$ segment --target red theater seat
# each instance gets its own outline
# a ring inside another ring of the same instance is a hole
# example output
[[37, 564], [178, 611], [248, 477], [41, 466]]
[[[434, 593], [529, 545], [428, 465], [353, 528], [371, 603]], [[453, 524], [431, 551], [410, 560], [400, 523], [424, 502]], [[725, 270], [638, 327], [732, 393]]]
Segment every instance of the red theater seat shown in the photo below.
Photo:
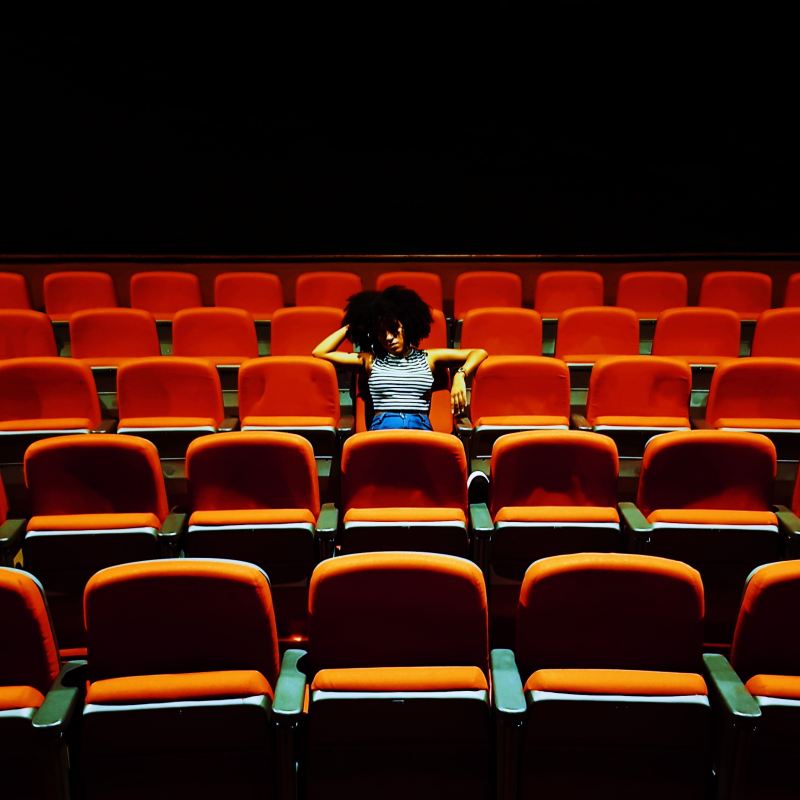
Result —
[[764, 311], [759, 317], [756, 326], [751, 351], [751, 356], [758, 357], [800, 358], [800, 308], [781, 308]]
[[329, 271], [318, 271], [300, 274], [297, 279], [295, 289], [295, 306], [320, 306], [344, 309], [349, 297], [362, 291], [362, 282], [360, 276], [354, 273]]
[[106, 308], [114, 307], [118, 305], [112, 277], [106, 273], [87, 271], [68, 271], [51, 273], [44, 278], [43, 287], [46, 313], [55, 321], [68, 320], [72, 313], [85, 309]]
[[215, 365], [239, 365], [244, 361], [258, 356], [258, 344], [254, 320], [250, 312], [236, 308], [216, 308], [189, 308], [178, 311], [174, 316], [172, 334], [174, 356], [180, 356], [205, 358]]
[[172, 320], [176, 312], [182, 309], [203, 306], [199, 280], [194, 273], [169, 271], [138, 272], [131, 277], [130, 286], [130, 307], [148, 310], [159, 322]]
[[51, 321], [47, 315], [37, 311], [20, 309], [2, 309], [0, 313], [0, 359], [39, 356], [49, 356], [54, 357], [58, 355]]
[[691, 364], [719, 364], [730, 358], [738, 357], [740, 345], [740, 323], [737, 314], [729, 309], [717, 308], [677, 308], [664, 311], [658, 315], [653, 343], [652, 355], [678, 357]]
[[467, 312], [477, 308], [496, 307], [522, 307], [522, 282], [520, 276], [514, 273], [498, 271], [473, 271], [459, 274], [455, 281], [454, 296], [454, 317], [462, 320]]
[[[273, 316], [271, 328], [271, 356], [310, 356], [314, 348], [325, 338], [342, 326], [343, 312], [336, 308], [320, 306], [305, 306], [277, 310]], [[343, 352], [352, 352], [352, 344], [346, 339], [338, 349]]]
[[214, 286], [214, 301], [216, 306], [242, 309], [248, 312], [257, 320], [269, 320], [275, 311], [284, 306], [282, 286], [278, 276], [270, 273], [254, 272], [226, 272], [216, 276]]
[[758, 318], [759, 314], [771, 307], [772, 281], [770, 276], [762, 273], [743, 271], [720, 271], [706, 274], [701, 284], [699, 306], [726, 308], [735, 312], [740, 319], [754, 320]]
[[160, 349], [155, 321], [151, 313], [138, 309], [115, 308], [111, 309], [95, 309], [76, 312], [70, 317], [70, 335], [72, 356], [91, 366], [117, 366], [130, 358], [156, 357], [160, 355]]
[[685, 307], [688, 301], [688, 284], [685, 274], [674, 272], [650, 271], [624, 273], [620, 278], [617, 290], [616, 306], [633, 309], [639, 318], [655, 319], [660, 312], [670, 308]]
[[4, 272], [0, 272], [0, 308], [5, 309], [30, 309], [31, 307], [28, 289], [23, 275], [16, 273]]
[[592, 363], [604, 355], [637, 355], [639, 351], [639, 331], [638, 320], [635, 313], [629, 309], [599, 306], [566, 309], [561, 315], [558, 327], [555, 356], [569, 363]]
[[519, 355], [523, 356], [538, 355], [542, 354], [542, 321], [538, 312], [520, 308], [482, 308], [470, 311], [465, 314], [463, 321], [460, 346], [465, 349], [480, 348], [487, 350], [490, 357]]
[[558, 318], [566, 309], [589, 306], [602, 306], [604, 302], [603, 296], [604, 288], [602, 275], [597, 272], [576, 270], [574, 271], [552, 271], [543, 273], [537, 278], [534, 308], [545, 318]]

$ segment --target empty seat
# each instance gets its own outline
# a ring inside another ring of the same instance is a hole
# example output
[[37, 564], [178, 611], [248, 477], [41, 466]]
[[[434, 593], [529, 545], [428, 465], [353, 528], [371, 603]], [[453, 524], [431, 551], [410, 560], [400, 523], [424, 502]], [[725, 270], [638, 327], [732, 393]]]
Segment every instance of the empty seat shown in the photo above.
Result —
[[144, 439], [105, 434], [87, 436], [64, 436], [35, 442], [26, 450], [24, 466], [32, 513], [23, 544], [24, 565], [45, 585], [61, 648], [78, 648], [84, 645], [81, 611], [81, 598], [85, 583], [96, 571], [108, 565], [158, 557], [161, 552], [159, 536], [168, 517], [168, 508], [161, 466], [155, 446]]
[[175, 356], [198, 357], [206, 358], [214, 364], [240, 364], [244, 361], [258, 356], [258, 344], [253, 316], [247, 311], [235, 308], [189, 308], [175, 313], [172, 330], [173, 352]]
[[76, 312], [70, 317], [70, 335], [72, 356], [81, 360], [90, 366], [117, 366], [130, 358], [155, 357], [161, 354], [154, 317], [149, 312], [138, 309], [115, 308], [113, 309], [95, 309]]
[[342, 450], [341, 471], [341, 501], [344, 517], [338, 545], [341, 552], [396, 549], [421, 550], [467, 555], [469, 542], [466, 522], [467, 498], [466, 456], [461, 442], [450, 434], [412, 430], [360, 432], [346, 440]]
[[14, 565], [14, 561], [21, 544], [24, 527], [24, 519], [9, 519], [9, 504], [2, 478], [0, 476], [0, 565], [10, 567]]
[[762, 273], [745, 271], [720, 271], [706, 274], [701, 284], [699, 306], [725, 308], [734, 311], [740, 319], [756, 319], [760, 313], [771, 307], [772, 281], [770, 276]]
[[[305, 306], [301, 307], [280, 309], [273, 315], [271, 327], [271, 356], [310, 356], [314, 348], [325, 338], [342, 326], [343, 311], [331, 307]], [[352, 352], [352, 344], [346, 339], [338, 349], [344, 352]]]
[[47, 315], [38, 311], [18, 309], [2, 309], [0, 313], [0, 359], [36, 356], [57, 356], [57, 350], [51, 321]]
[[652, 355], [678, 357], [692, 364], [718, 364], [730, 358], [738, 357], [740, 346], [740, 320], [734, 311], [721, 308], [675, 308], [661, 312], [657, 319], [652, 351]]
[[226, 272], [216, 276], [214, 284], [214, 301], [216, 306], [238, 308], [247, 311], [257, 320], [269, 320], [275, 311], [284, 306], [282, 286], [279, 277], [275, 274], [259, 272]]
[[542, 324], [540, 315], [534, 310], [518, 308], [483, 308], [470, 311], [465, 314], [463, 321], [460, 346], [465, 349], [478, 348], [485, 349], [491, 358], [498, 355], [540, 355], [542, 351]]
[[391, 552], [359, 554], [323, 561], [313, 572], [310, 593], [310, 651], [306, 668], [310, 685], [307, 734], [308, 750], [307, 797], [311, 800], [334, 797], [435, 797], [484, 798], [492, 796], [490, 750], [492, 720], [489, 703], [486, 592], [479, 568], [466, 560], [432, 554]]
[[438, 348], [448, 348], [448, 343], [447, 322], [443, 312], [435, 308], [431, 308], [432, 321], [430, 334], [419, 342], [417, 349], [424, 350]]
[[297, 278], [295, 289], [295, 306], [325, 306], [343, 310], [349, 297], [363, 290], [360, 276], [354, 273], [330, 271], [317, 271], [300, 274]]
[[104, 570], [92, 578], [86, 589], [85, 612], [90, 658], [89, 682], [82, 720], [83, 787], [86, 797], [123, 797], [276, 798], [277, 762], [273, 707], [278, 705], [279, 658], [269, 581], [257, 566], [234, 561], [184, 559], [128, 564]]
[[90, 271], [67, 271], [51, 273], [44, 278], [43, 287], [46, 313], [55, 321], [68, 320], [73, 312], [86, 309], [115, 307], [118, 305], [112, 277], [107, 273]]
[[479, 308], [492, 307], [522, 307], [522, 282], [520, 276], [514, 273], [499, 271], [473, 271], [459, 274], [456, 278], [454, 292], [454, 317], [462, 320], [468, 311]]
[[693, 565], [701, 572], [706, 590], [706, 642], [718, 644], [730, 643], [744, 579], [754, 567], [781, 558], [782, 547], [771, 503], [776, 469], [776, 452], [773, 443], [763, 435], [747, 432], [693, 431], [665, 433], [650, 439], [644, 451], [636, 504], [638, 510], [622, 504], [637, 547], [645, 553], [679, 559]]
[[172, 320], [176, 312], [182, 309], [203, 306], [199, 280], [193, 273], [169, 271], [136, 272], [130, 279], [130, 307], [147, 310], [158, 320]]
[[31, 304], [27, 285], [23, 274], [4, 272], [0, 272], [0, 309], [31, 309]]
[[540, 274], [536, 284], [534, 308], [545, 318], [559, 318], [564, 311], [571, 308], [593, 306], [602, 306], [604, 302], [604, 284], [602, 274], [591, 271], [569, 270], [567, 271], [551, 271]]
[[430, 272], [394, 271], [380, 274], [376, 280], [376, 291], [382, 291], [390, 286], [396, 285], [403, 286], [414, 291], [430, 306], [432, 310], [437, 309], [441, 311], [443, 307], [443, 295], [441, 278], [438, 274]]
[[635, 313], [629, 309], [597, 306], [567, 309], [561, 314], [558, 326], [555, 356], [567, 362], [580, 363], [592, 363], [604, 355], [637, 355], [639, 351], [639, 331], [638, 320]]
[[766, 310], [760, 315], [756, 324], [751, 353], [752, 357], [800, 358], [800, 337], [797, 333], [800, 329], [800, 308], [782, 308]]
[[788, 279], [786, 286], [783, 306], [788, 307], [793, 307], [800, 306], [800, 273], [793, 273]]
[[656, 318], [660, 312], [670, 308], [685, 307], [688, 301], [688, 287], [686, 275], [676, 272], [650, 271], [624, 273], [620, 278], [617, 289], [616, 306], [633, 309], [639, 318], [652, 319]]

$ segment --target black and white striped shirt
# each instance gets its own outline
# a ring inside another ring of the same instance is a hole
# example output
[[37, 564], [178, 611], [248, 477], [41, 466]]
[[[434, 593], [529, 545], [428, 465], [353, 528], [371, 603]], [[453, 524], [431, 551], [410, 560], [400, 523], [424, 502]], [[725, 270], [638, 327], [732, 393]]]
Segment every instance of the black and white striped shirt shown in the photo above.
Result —
[[411, 411], [425, 414], [429, 413], [433, 376], [428, 364], [426, 352], [411, 348], [406, 357], [400, 357], [389, 354], [374, 359], [368, 381], [374, 412], [391, 411]]

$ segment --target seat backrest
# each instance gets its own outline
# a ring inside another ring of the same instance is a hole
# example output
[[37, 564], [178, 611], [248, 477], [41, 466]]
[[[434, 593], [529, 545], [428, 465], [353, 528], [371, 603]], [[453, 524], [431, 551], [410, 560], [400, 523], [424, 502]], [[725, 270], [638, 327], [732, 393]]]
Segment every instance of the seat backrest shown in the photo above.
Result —
[[419, 342], [418, 349], [423, 350], [448, 347], [447, 324], [444, 314], [441, 310], [435, 308], [431, 308], [432, 321], [430, 334], [424, 339]]
[[184, 308], [203, 306], [199, 280], [195, 274], [187, 272], [167, 271], [138, 272], [131, 277], [130, 286], [130, 301], [131, 307], [144, 309], [151, 312], [158, 319], [169, 319], [176, 312]]
[[117, 373], [117, 392], [120, 419], [135, 417], [198, 417], [213, 418], [218, 426], [224, 417], [220, 380], [216, 369], [205, 360], [177, 357], [158, 357], [141, 359], [121, 365]]
[[6, 272], [0, 272], [0, 308], [5, 309], [31, 309], [30, 299], [24, 276], [22, 274]]
[[88, 419], [92, 428], [97, 428], [101, 418], [99, 402], [91, 370], [81, 362], [55, 357], [17, 358], [0, 361], [0, 420], [74, 418]]
[[276, 628], [269, 582], [262, 569], [248, 563], [218, 559], [164, 559], [109, 567], [95, 574], [87, 584], [84, 597], [84, 609], [92, 680], [122, 677], [233, 670], [255, 670], [261, 672], [274, 689], [279, 669]]
[[9, 505], [3, 482], [2, 477], [0, 477], [0, 526], [8, 519]]
[[139, 437], [110, 434], [77, 435], [57, 437], [36, 441], [26, 451], [24, 461], [25, 482], [30, 492], [32, 510], [35, 515], [99, 514], [108, 513], [152, 513], [162, 521], [169, 515], [162, 470], [155, 445]]
[[658, 315], [653, 342], [652, 354], [661, 356], [682, 355], [702, 355], [735, 357], [739, 355], [740, 341], [740, 322], [736, 313], [728, 309], [687, 307], [664, 310]]
[[651, 439], [645, 447], [636, 503], [645, 516], [658, 509], [705, 509], [765, 511], [771, 508], [773, 484], [776, 473], [776, 453], [774, 444], [764, 435], [746, 432], [710, 431], [675, 432], [663, 433]]
[[51, 321], [47, 315], [37, 311], [18, 309], [2, 309], [0, 313], [0, 359], [36, 356], [57, 356], [57, 350]]
[[380, 274], [376, 280], [376, 291], [382, 291], [391, 286], [403, 286], [416, 292], [431, 309], [443, 310], [443, 294], [441, 278], [438, 274], [430, 272], [394, 271]]
[[536, 285], [534, 308], [545, 318], [559, 317], [561, 313], [570, 308], [589, 306], [602, 306], [604, 301], [604, 284], [602, 274], [592, 271], [570, 270], [545, 272], [539, 275]]
[[251, 416], [276, 416], [291, 417], [308, 416], [331, 417], [338, 423], [340, 416], [339, 392], [336, 372], [333, 364], [310, 356], [275, 356], [246, 362], [239, 370], [238, 385], [239, 413], [241, 419]]
[[107, 273], [90, 271], [67, 271], [51, 273], [44, 278], [43, 287], [46, 312], [50, 315], [68, 315], [76, 311], [93, 308], [114, 307], [118, 305], [112, 277]]
[[[337, 308], [317, 306], [304, 306], [276, 310], [272, 318], [271, 329], [271, 356], [309, 356], [315, 347], [328, 336], [342, 326], [343, 312]], [[352, 352], [352, 344], [346, 339], [338, 349], [342, 352]]]
[[704, 607], [703, 585], [698, 571], [681, 562], [639, 554], [582, 553], [550, 557], [534, 562], [527, 570], [521, 589], [518, 608], [516, 656], [521, 675], [527, 676], [539, 669], [624, 669], [678, 672], [700, 672]]
[[800, 306], [800, 273], [795, 273], [790, 275], [787, 281], [784, 298], [784, 307], [793, 307]]
[[700, 289], [699, 306], [717, 307], [731, 309], [742, 317], [755, 319], [763, 311], [771, 308], [772, 290], [772, 279], [768, 274], [746, 271], [720, 271], [705, 274]]
[[319, 669], [420, 666], [477, 666], [487, 674], [488, 651], [486, 591], [482, 574], [475, 564], [453, 556], [411, 552], [377, 552], [342, 556], [321, 562], [315, 569], [310, 581], [309, 608], [310, 656], [314, 673]]
[[690, 367], [684, 362], [669, 358], [649, 356], [604, 357], [594, 365], [590, 379], [586, 416], [590, 425], [595, 425], [598, 416], [688, 417], [692, 375]]
[[791, 560], [759, 566], [748, 576], [735, 630], [731, 653], [731, 662], [743, 682], [758, 674], [778, 675], [800, 675], [800, 638], [792, 633], [794, 623], [800, 614], [800, 560]]
[[161, 353], [154, 317], [148, 312], [140, 309], [114, 308], [112, 309], [95, 309], [79, 311], [70, 317], [70, 334], [72, 355], [77, 358], [130, 357], [142, 357], [157, 356]]
[[[800, 337], [797, 333], [800, 329], [800, 308], [792, 307], [786, 308], [772, 309], [765, 311], [758, 317], [751, 349], [751, 355], [755, 357], [769, 357], [800, 358]], [[800, 306], [800, 298], [798, 298], [797, 306]]]
[[434, 507], [467, 508], [467, 464], [463, 446], [457, 437], [444, 433], [410, 430], [387, 430], [358, 433], [347, 439], [343, 446], [341, 462], [341, 496], [343, 508], [422, 507]]
[[472, 271], [459, 274], [456, 279], [454, 290], [454, 317], [462, 320], [467, 312], [474, 309], [488, 307], [522, 307], [522, 282], [520, 276], [515, 273], [500, 271]]
[[470, 414], [473, 421], [486, 416], [498, 416], [539, 415], [569, 417], [570, 407], [570, 384], [569, 371], [564, 361], [538, 356], [492, 356], [481, 364], [473, 379], [470, 406]]
[[310, 443], [300, 436], [289, 433], [266, 431], [241, 431], [197, 438], [190, 443], [186, 456], [186, 476], [189, 481], [192, 510], [288, 509], [292, 508], [309, 509], [316, 518], [319, 514], [320, 503], [313, 449]]
[[278, 276], [272, 273], [254, 272], [226, 272], [216, 276], [214, 284], [214, 301], [216, 306], [239, 308], [251, 313], [255, 319], [270, 319], [273, 313], [284, 305], [282, 285]]
[[331, 271], [317, 271], [300, 274], [297, 278], [295, 289], [295, 305], [300, 306], [326, 306], [343, 310], [349, 297], [362, 291], [362, 281], [360, 276], [354, 273]]
[[800, 420], [800, 361], [794, 359], [764, 358], [755, 357], [733, 361], [717, 367], [713, 375], [707, 403], [706, 419], [713, 426], [719, 425], [718, 420], [725, 418], [763, 418]]
[[258, 356], [258, 343], [253, 316], [247, 311], [236, 308], [213, 307], [215, 308], [189, 308], [180, 310], [175, 314], [172, 331], [173, 351], [176, 356], [199, 357], [227, 357], [254, 358]]
[[28, 573], [18, 569], [0, 567], [0, 624], [4, 641], [3, 656], [0, 660], [0, 687], [11, 686], [31, 686], [41, 693], [46, 694], [59, 672], [58, 650], [42, 587], [38, 580]]
[[639, 324], [635, 313], [629, 309], [595, 306], [567, 309], [561, 314], [558, 325], [555, 353], [557, 359], [568, 355], [587, 354], [634, 355], [639, 354]]
[[657, 271], [638, 271], [623, 274], [620, 278], [617, 289], [616, 306], [633, 309], [640, 316], [657, 316], [658, 312], [671, 308], [686, 306], [688, 301], [688, 282], [684, 273]]
[[490, 356], [501, 355], [540, 355], [542, 351], [542, 326], [541, 317], [538, 312], [529, 309], [515, 308], [480, 308], [468, 312], [464, 315], [461, 337], [461, 347], [466, 349], [475, 348], [485, 349]]
[[492, 480], [490, 510], [493, 516], [504, 506], [589, 506], [616, 507], [616, 489], [619, 464], [616, 445], [610, 438], [591, 432], [542, 430], [520, 432], [505, 435], [496, 440], [492, 453], [491, 476]]

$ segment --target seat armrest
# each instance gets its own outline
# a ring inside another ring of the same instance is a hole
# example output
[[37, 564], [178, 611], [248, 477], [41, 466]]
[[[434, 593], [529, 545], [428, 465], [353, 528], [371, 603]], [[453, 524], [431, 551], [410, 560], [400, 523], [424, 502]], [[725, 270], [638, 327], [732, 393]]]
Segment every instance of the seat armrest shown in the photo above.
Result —
[[523, 690], [523, 686], [516, 663], [513, 651], [509, 649], [493, 649], [490, 654], [490, 658], [493, 692], [493, 702], [495, 710], [501, 714], [512, 715], [521, 715], [525, 713], [527, 708]]
[[319, 516], [316, 525], [316, 529], [317, 539], [319, 544], [320, 558], [327, 558], [332, 556], [335, 541], [338, 531], [339, 517], [339, 513], [338, 509], [334, 503], [324, 503], [321, 508]]
[[306, 675], [301, 669], [302, 660], [307, 654], [305, 650], [297, 649], [287, 649], [284, 654], [279, 675], [275, 689], [273, 705], [273, 712], [284, 717], [302, 714], [304, 704], [306, 683]]
[[237, 417], [225, 417], [222, 421], [218, 429], [219, 432], [230, 432], [238, 429], [239, 421]]
[[7, 566], [13, 566], [13, 561], [14, 557], [21, 547], [24, 536], [25, 528], [25, 519], [7, 519], [0, 527], [0, 564]]
[[476, 537], [480, 539], [489, 539], [494, 531], [494, 525], [486, 503], [473, 503], [469, 505], [470, 523], [471, 529]]
[[743, 721], [757, 719], [761, 714], [758, 704], [746, 688], [726, 657], [720, 654], [712, 653], [705, 653], [703, 657], [704, 668], [715, 698], [721, 701], [724, 713], [729, 716], [738, 718]]
[[632, 502], [625, 501], [619, 503], [618, 506], [628, 547], [631, 552], [638, 552], [641, 545], [647, 541], [653, 528], [636, 505]]
[[100, 420], [100, 422], [96, 428], [91, 432], [98, 433], [111, 433], [116, 429], [117, 421], [113, 419], [104, 419], [106, 418]]
[[185, 531], [188, 515], [185, 513], [170, 513], [165, 520], [158, 534], [159, 541], [161, 545], [162, 552], [171, 557], [177, 557], [180, 545], [180, 539]]
[[776, 516], [778, 520], [779, 527], [779, 531], [782, 536], [785, 543], [786, 553], [785, 557], [789, 559], [794, 559], [800, 557], [800, 518], [790, 510], [784, 506], [776, 506]]
[[700, 430], [711, 430], [713, 429], [706, 418], [692, 418], [691, 420], [692, 428]]
[[87, 661], [83, 660], [75, 660], [64, 663], [54, 683], [48, 692], [42, 705], [38, 708], [33, 717], [32, 724], [35, 729], [62, 732], [69, 723], [78, 706], [85, 689]]
[[571, 421], [574, 428], [581, 430], [591, 431], [593, 426], [590, 426], [586, 417], [581, 414], [575, 413], [571, 415]]

